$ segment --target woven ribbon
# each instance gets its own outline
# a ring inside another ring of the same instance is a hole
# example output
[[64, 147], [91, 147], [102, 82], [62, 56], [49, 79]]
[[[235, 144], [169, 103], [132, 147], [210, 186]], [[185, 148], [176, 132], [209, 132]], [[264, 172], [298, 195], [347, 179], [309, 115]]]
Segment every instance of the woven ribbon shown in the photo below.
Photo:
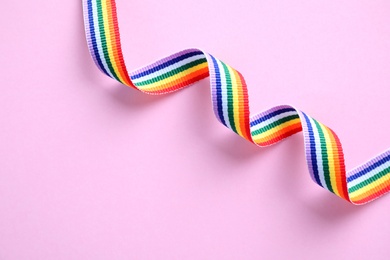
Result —
[[115, 0], [83, 0], [85, 31], [90, 53], [96, 65], [103, 73], [125, 85], [148, 94], [166, 94], [183, 88], [205, 78], [209, 77], [214, 113], [217, 119], [224, 125], [243, 138], [261, 147], [271, 145], [301, 131], [303, 132], [307, 165], [313, 181], [325, 189], [354, 204], [363, 204], [373, 200], [386, 193], [390, 190], [390, 150], [385, 151], [367, 162], [351, 170], [346, 172], [342, 147], [338, 136], [328, 127], [301, 111], [288, 105], [274, 107], [250, 117], [247, 86], [243, 77], [239, 72], [215, 57], [199, 49], [186, 49], [135, 71], [128, 72], [123, 59], [118, 26]]

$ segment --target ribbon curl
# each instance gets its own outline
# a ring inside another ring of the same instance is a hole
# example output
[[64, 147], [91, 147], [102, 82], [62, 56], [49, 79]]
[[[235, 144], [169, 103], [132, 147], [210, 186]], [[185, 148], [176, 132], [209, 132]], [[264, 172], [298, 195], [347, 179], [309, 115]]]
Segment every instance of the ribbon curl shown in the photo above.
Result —
[[209, 76], [214, 114], [221, 123], [243, 138], [256, 145], [262, 147], [272, 145], [298, 132], [303, 131], [307, 165], [311, 176], [314, 182], [343, 199], [357, 205], [367, 203], [390, 191], [390, 150], [385, 151], [367, 162], [351, 170], [346, 172], [342, 147], [338, 136], [328, 127], [294, 107], [287, 105], [274, 107], [250, 117], [247, 86], [241, 73], [209, 54], [199, 49], [187, 49], [162, 59], [154, 63], [129, 73], [125, 65], [122, 53], [117, 17], [115, 0], [83, 0], [84, 17], [86, 37], [91, 55], [96, 65], [103, 73], [125, 85], [148, 94], [165, 94], [179, 90]]

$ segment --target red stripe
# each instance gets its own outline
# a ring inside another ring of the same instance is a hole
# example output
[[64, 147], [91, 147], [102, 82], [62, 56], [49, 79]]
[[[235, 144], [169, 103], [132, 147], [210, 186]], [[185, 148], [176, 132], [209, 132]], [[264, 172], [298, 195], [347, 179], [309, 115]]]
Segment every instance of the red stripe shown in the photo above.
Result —
[[349, 201], [350, 201], [347, 187], [346, 178], [346, 172], [344, 158], [343, 152], [340, 140], [336, 134], [332, 129], [328, 128], [329, 130], [332, 134], [336, 143], [338, 156], [337, 157], [339, 161], [339, 167], [340, 179], [342, 182], [342, 192], [343, 196], [342, 197]]
[[366, 203], [377, 198], [382, 195], [383, 195], [387, 192], [390, 191], [390, 185], [386, 187], [371, 194], [370, 196], [366, 197], [363, 199], [355, 201], [352, 201], [356, 204], [361, 204]]
[[243, 109], [244, 125], [240, 128], [243, 130], [244, 138], [251, 142], [255, 142], [252, 139], [250, 128], [250, 122], [249, 107], [248, 92], [246, 83], [244, 78], [240, 72], [238, 71], [236, 71], [239, 76], [240, 80], [242, 84], [242, 90], [243, 102], [242, 100]]
[[108, 8], [109, 10], [111, 6], [112, 20], [114, 28], [114, 30], [110, 34], [115, 36], [115, 43], [114, 50], [115, 50], [117, 54], [116, 58], [117, 64], [122, 75], [125, 81], [124, 83], [129, 86], [134, 88], [137, 89], [137, 88], [132, 82], [129, 77], [129, 75], [126, 67], [124, 62], [122, 50], [121, 45], [119, 29], [117, 17], [116, 5], [115, 0], [109, 0], [108, 3]]

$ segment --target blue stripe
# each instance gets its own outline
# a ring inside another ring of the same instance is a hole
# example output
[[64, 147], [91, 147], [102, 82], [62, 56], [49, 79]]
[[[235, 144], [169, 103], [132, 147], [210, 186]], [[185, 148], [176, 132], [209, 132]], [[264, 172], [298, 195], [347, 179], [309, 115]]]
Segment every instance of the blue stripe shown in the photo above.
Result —
[[[203, 54], [203, 52], [199, 51], [195, 51], [193, 52], [187, 53], [175, 58], [168, 61], [157, 66], [147, 70], [135, 75], [132, 75], [131, 78], [133, 80], [146, 76], [155, 72], [159, 71], [176, 63], [188, 58], [201, 54]], [[203, 57], [202, 57], [198, 59], [205, 58]]]
[[251, 122], [250, 125], [252, 127], [265, 121], [272, 118], [273, 117], [283, 113], [288, 112], [296, 111], [295, 109], [291, 108], [284, 108], [268, 114]]
[[347, 182], [350, 182], [362, 176], [363, 176], [369, 172], [370, 172], [373, 170], [374, 170], [382, 165], [387, 162], [390, 161], [390, 155], [389, 155], [372, 164], [366, 168], [353, 175], [348, 177], [347, 180]]
[[310, 151], [312, 167], [314, 176], [317, 183], [318, 184], [321, 186], [322, 186], [319, 176], [319, 172], [317, 163], [316, 152], [316, 146], [313, 128], [308, 117], [305, 113], [302, 112], [303, 116], [304, 115], [308, 130], [309, 134], [310, 146]]
[[226, 122], [225, 122], [223, 114], [222, 101], [222, 91], [221, 86], [222, 86], [220, 73], [217, 61], [216, 60], [211, 54], [210, 56], [212, 59], [215, 72], [216, 89], [217, 101], [217, 106], [218, 116], [221, 122], [222, 123], [226, 126], [227, 126]]
[[109, 76], [109, 75], [105, 69], [102, 62], [98, 51], [96, 39], [95, 34], [93, 17], [92, 0], [89, 0], [87, 1], [88, 5], [88, 15], [90, 31], [91, 40], [92, 40], [93, 51], [96, 58], [97, 62], [99, 66], [106, 75]]

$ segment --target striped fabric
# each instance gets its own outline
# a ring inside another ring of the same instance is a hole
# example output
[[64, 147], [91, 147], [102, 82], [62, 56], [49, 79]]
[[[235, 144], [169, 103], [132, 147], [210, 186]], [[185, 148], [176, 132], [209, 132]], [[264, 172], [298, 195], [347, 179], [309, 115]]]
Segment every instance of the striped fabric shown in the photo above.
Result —
[[115, 0], [83, 0], [85, 27], [86, 36], [91, 55], [98, 68], [105, 74], [125, 85], [148, 94], [164, 94], [179, 90], [209, 76], [211, 88], [212, 101], [215, 115], [221, 123], [243, 138], [261, 147], [271, 145], [301, 131], [303, 132], [307, 163], [311, 178], [321, 187], [354, 204], [363, 204], [375, 199], [389, 191], [390, 187], [390, 149], [351, 171], [346, 172], [342, 148], [339, 138], [330, 128], [295, 108], [287, 105], [274, 107], [251, 117], [249, 113], [248, 94], [246, 83], [242, 75], [236, 70], [209, 54], [198, 49], [188, 49], [167, 57], [145, 67], [131, 72], [127, 71], [123, 58], [117, 21]]

